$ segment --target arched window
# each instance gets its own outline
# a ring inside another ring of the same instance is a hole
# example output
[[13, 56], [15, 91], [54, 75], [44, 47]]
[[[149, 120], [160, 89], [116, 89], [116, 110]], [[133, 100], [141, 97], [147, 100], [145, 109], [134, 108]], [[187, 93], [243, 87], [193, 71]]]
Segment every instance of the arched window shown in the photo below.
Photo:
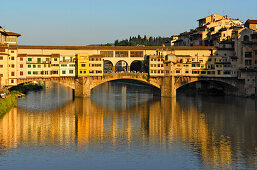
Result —
[[243, 40], [244, 41], [249, 41], [249, 36], [248, 35], [244, 35]]

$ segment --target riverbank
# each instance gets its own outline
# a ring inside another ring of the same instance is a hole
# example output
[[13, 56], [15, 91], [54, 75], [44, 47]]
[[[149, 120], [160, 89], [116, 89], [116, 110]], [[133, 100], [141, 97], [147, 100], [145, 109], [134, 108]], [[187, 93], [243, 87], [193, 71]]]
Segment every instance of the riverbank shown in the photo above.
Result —
[[0, 119], [8, 112], [12, 109], [16, 102], [18, 97], [16, 96], [20, 94], [20, 92], [14, 91], [13, 91], [7, 96], [8, 97], [4, 99], [0, 99]]

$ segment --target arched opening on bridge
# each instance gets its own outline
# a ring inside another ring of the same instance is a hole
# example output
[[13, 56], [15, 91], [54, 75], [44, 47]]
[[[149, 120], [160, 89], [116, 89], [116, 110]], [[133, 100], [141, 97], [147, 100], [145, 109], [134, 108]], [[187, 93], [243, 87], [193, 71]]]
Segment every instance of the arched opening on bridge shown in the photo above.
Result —
[[190, 83], [186, 83], [177, 89], [177, 95], [182, 95], [182, 94], [190, 96], [201, 95], [219, 96], [230, 95], [237, 95], [239, 90], [238, 88], [227, 83], [219, 81], [211, 80], [201, 80]]
[[115, 72], [126, 72], [130, 70], [129, 66], [127, 62], [123, 60], [121, 60], [117, 62], [115, 66]]
[[[43, 90], [45, 93], [49, 93], [52, 91], [58, 91], [58, 95], [60, 92], [60, 95], [67, 99], [71, 97], [74, 99], [75, 97], [75, 89], [69, 85], [66, 84], [53, 81], [49, 81], [43, 80], [45, 81], [27, 81], [19, 84], [15, 86], [10, 87], [9, 90], [10, 91], [19, 91], [25, 94], [26, 94], [31, 91], [39, 91]], [[61, 94], [64, 92], [65, 92], [65, 94]]]
[[143, 64], [142, 61], [136, 60], [132, 62], [130, 66], [130, 71], [133, 72], [142, 72], [143, 70], [142, 66], [143, 68]]
[[114, 70], [113, 69], [113, 63], [112, 62], [108, 60], [104, 60], [104, 73], [110, 73], [116, 71]]
[[[43, 111], [56, 110], [63, 107], [65, 105], [69, 103], [73, 103], [73, 99], [75, 101], [74, 90], [70, 87], [61, 83], [49, 81], [29, 81], [16, 85], [18, 86], [13, 86], [11, 89], [20, 91], [27, 95], [23, 99], [19, 100], [19, 107], [23, 109], [38, 112], [39, 110]], [[38, 87], [33, 84], [38, 84], [43, 85], [44, 88], [36, 88]]]
[[101, 99], [100, 96], [108, 98], [108, 100], [112, 100], [112, 98], [117, 98], [121, 97], [121, 101], [122, 99], [123, 101], [124, 97], [130, 100], [137, 100], [137, 97], [141, 97], [147, 99], [159, 98], [161, 96], [161, 92], [160, 88], [142, 81], [131, 79], [115, 79], [117, 80], [112, 80], [101, 84], [95, 87], [91, 90], [91, 95], [92, 99], [97, 98]]

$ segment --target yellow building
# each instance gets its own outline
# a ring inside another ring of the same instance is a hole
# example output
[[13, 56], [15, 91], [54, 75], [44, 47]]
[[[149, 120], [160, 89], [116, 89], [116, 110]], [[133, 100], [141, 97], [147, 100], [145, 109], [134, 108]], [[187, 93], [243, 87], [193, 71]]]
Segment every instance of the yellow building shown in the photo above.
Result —
[[89, 74], [89, 56], [86, 52], [85, 54], [77, 54], [76, 57], [76, 76], [80, 77], [83, 76], [88, 76]]
[[90, 55], [90, 56], [86, 53], [80, 53], [76, 55], [76, 76], [80, 77], [83, 76], [103, 76], [103, 59], [102, 55]]

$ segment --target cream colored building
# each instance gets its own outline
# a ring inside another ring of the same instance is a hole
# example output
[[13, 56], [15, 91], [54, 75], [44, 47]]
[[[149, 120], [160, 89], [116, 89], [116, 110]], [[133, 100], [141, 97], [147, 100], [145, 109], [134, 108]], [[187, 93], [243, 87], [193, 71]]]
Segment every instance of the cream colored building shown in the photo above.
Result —
[[233, 38], [233, 34], [232, 34], [235, 27], [243, 27], [243, 23], [238, 19], [232, 19], [226, 16], [223, 16], [218, 14], [214, 14], [207, 17], [198, 20], [200, 26], [195, 29], [193, 29], [189, 32], [185, 32], [180, 34], [177, 41], [174, 42], [175, 46], [219, 46], [220, 41], [230, 40]]
[[237, 77], [237, 73], [235, 63], [229, 62], [229, 57], [232, 55], [233, 51], [229, 50], [219, 50], [214, 47], [207, 47], [201, 46], [203, 47], [177, 47], [169, 50], [165, 49], [158, 51], [158, 55], [154, 55], [150, 56], [149, 63], [149, 74], [154, 77], [159, 76], [197, 76], [218, 77]]

